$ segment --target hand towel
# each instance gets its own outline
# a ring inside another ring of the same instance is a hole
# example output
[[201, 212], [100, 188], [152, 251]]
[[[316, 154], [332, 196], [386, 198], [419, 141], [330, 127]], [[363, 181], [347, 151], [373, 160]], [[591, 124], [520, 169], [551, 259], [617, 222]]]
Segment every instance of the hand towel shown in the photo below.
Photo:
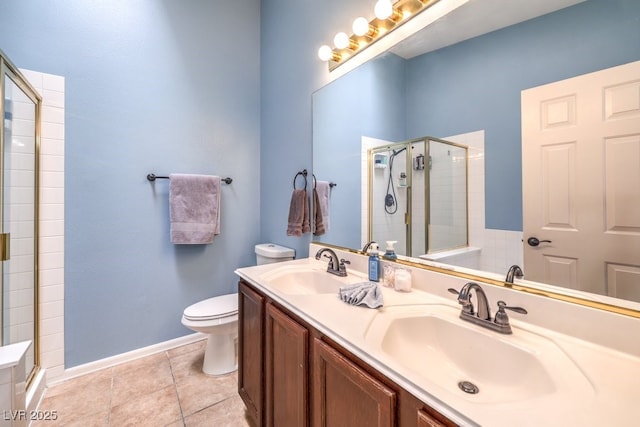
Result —
[[178, 244], [207, 244], [212, 242], [215, 235], [220, 234], [220, 177], [205, 175], [171, 174], [170, 179], [169, 205], [170, 209], [170, 235], [171, 243]]
[[309, 215], [309, 201], [307, 195], [306, 189], [294, 189], [292, 194], [289, 211], [287, 233], [288, 236], [300, 236], [304, 233], [308, 233], [310, 230]]
[[317, 181], [315, 190], [316, 190], [318, 195], [320, 212], [322, 217], [322, 224], [325, 232], [328, 232], [330, 228], [330, 195], [331, 189], [329, 181]]
[[314, 220], [313, 225], [313, 233], [315, 236], [319, 236], [325, 233], [326, 231], [324, 227], [322, 212], [320, 208], [320, 203], [318, 193], [316, 187], [313, 190], [313, 216]]
[[364, 282], [339, 288], [339, 295], [342, 301], [352, 305], [365, 305], [370, 308], [377, 308], [383, 306], [383, 296], [381, 291], [376, 283], [368, 282]]

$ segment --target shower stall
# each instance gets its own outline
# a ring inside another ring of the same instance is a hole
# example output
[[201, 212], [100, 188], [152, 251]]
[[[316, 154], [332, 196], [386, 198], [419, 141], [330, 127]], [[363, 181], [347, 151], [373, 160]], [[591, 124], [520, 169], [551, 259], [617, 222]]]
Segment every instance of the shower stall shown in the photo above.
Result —
[[0, 343], [2, 347], [14, 344], [32, 342], [19, 366], [23, 372], [26, 383], [30, 382], [38, 367], [38, 335], [37, 330], [38, 290], [38, 182], [41, 97], [0, 50], [0, 109], [3, 125], [0, 135], [0, 245], [1, 270], [0, 297]]
[[383, 250], [386, 241], [397, 241], [396, 252], [401, 255], [416, 256], [435, 253], [468, 246], [468, 193], [467, 188], [468, 150], [466, 146], [431, 137], [425, 137], [408, 141], [373, 147], [368, 150], [369, 161], [368, 184], [369, 193], [368, 222], [368, 241], [375, 240]]

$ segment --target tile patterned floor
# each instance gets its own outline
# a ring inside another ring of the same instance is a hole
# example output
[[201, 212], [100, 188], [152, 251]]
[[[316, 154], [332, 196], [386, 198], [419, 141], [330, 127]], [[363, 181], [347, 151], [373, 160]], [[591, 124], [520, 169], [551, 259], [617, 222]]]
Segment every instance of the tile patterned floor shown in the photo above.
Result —
[[39, 411], [56, 411], [58, 418], [54, 421], [42, 421], [31, 423], [35, 427], [71, 426], [86, 427], [161, 426], [176, 427], [183, 426], [246, 427], [250, 426], [246, 418], [244, 405], [237, 393], [237, 372], [220, 377], [209, 377], [201, 372], [205, 344], [204, 340], [82, 376], [48, 388], [39, 407]]

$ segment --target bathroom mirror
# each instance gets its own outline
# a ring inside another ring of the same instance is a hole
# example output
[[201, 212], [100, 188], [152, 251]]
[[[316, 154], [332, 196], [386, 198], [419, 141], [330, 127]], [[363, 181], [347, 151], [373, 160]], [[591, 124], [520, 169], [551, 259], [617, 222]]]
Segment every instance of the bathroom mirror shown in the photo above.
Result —
[[[313, 240], [358, 250], [362, 248], [362, 238], [367, 219], [362, 210], [362, 201], [367, 195], [361, 184], [361, 170], [364, 161], [361, 155], [363, 137], [398, 142], [429, 135], [441, 138], [481, 133], [484, 141], [484, 215], [484, 230], [496, 233], [490, 252], [497, 249], [505, 238], [517, 237], [516, 247], [510, 246], [499, 249], [506, 254], [522, 251], [523, 209], [521, 129], [521, 92], [527, 89], [635, 61], [640, 60], [638, 20], [640, 16], [640, 5], [627, 1], [590, 0], [498, 30], [415, 56], [415, 45], [430, 44], [417, 35], [330, 83], [313, 94], [313, 171], [318, 180], [328, 180], [338, 183], [331, 193], [331, 217], [329, 232]], [[447, 39], [447, 33], [472, 33], [469, 22], [455, 22], [444, 17], [445, 24], [429, 37]], [[592, 299], [639, 310], [640, 303], [594, 295]], [[498, 273], [504, 278], [507, 269], [475, 271], [478, 275], [495, 281]], [[540, 287], [564, 294], [571, 291], [541, 283]], [[495, 264], [503, 266], [512, 262], [510, 258]], [[497, 15], [507, 10], [495, 8], [492, 12]], [[470, 223], [475, 220], [470, 212]]]

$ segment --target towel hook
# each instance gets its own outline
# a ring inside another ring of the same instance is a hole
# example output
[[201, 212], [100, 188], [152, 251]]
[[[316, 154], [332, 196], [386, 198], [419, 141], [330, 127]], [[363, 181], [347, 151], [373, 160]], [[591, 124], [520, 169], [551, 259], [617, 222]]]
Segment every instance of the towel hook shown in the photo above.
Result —
[[307, 187], [307, 177], [308, 173], [306, 169], [302, 170], [304, 171], [299, 171], [295, 176], [293, 182], [293, 188], [296, 189], [296, 180], [298, 177], [298, 176], [302, 175], [304, 179], [304, 187], [302, 188], [306, 189]]

